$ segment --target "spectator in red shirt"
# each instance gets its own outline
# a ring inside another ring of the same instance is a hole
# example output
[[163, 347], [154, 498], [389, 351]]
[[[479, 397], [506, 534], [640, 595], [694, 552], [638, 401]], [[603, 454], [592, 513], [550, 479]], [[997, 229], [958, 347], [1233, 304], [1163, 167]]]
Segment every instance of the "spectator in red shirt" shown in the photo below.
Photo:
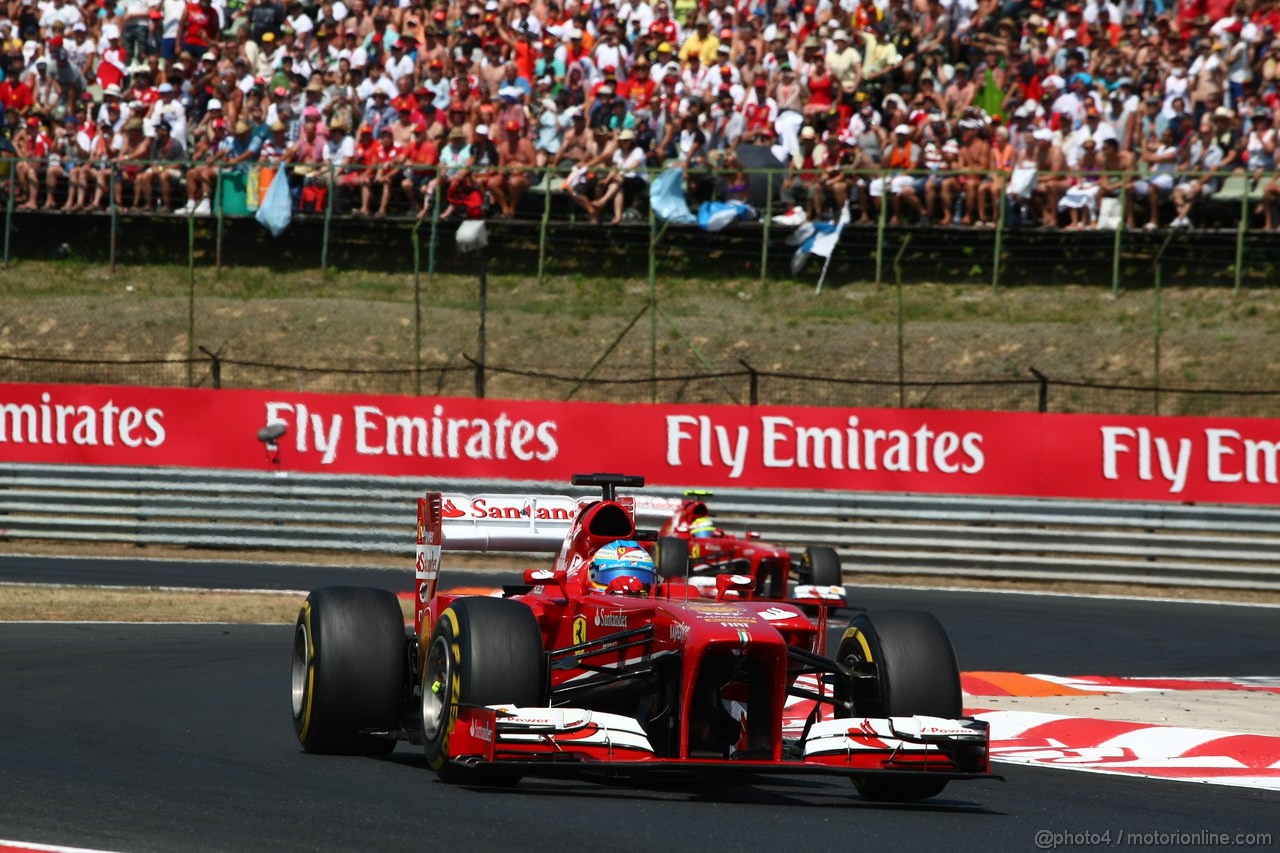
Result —
[[396, 145], [390, 127], [383, 127], [376, 142], [368, 147], [364, 153], [364, 161], [369, 168], [366, 172], [366, 179], [361, 185], [361, 215], [369, 215], [369, 207], [374, 189], [380, 190], [379, 208], [374, 215], [381, 217], [386, 215], [390, 197], [391, 184], [403, 155]]
[[427, 213], [431, 201], [434, 167], [439, 159], [439, 150], [435, 142], [428, 138], [428, 127], [425, 121], [415, 123], [411, 140], [403, 149], [401, 158], [405, 166], [401, 186], [409, 201], [410, 210], [419, 209], [419, 219]]

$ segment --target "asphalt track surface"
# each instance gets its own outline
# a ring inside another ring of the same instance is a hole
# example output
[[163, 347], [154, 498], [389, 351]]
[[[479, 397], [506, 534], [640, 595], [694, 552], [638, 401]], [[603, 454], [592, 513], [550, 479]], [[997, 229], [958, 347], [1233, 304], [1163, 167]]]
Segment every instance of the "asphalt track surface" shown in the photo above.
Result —
[[[42, 624], [0, 624], [0, 838], [129, 851], [358, 850], [736, 851], [741, 850], [1036, 850], [1038, 832], [1076, 834], [1056, 849], [1080, 849], [1109, 831], [1112, 847], [1137, 848], [1123, 833], [1272, 833], [1271, 850], [1280, 845], [1280, 795], [1271, 792], [997, 764], [1006, 781], [954, 784], [940, 797], [919, 805], [889, 806], [861, 801], [843, 779], [771, 777], [736, 785], [645, 786], [528, 780], [511, 790], [489, 791], [442, 785], [427, 768], [419, 750], [402, 743], [389, 759], [309, 756], [296, 743], [287, 711], [291, 629], [286, 626]], [[1078, 674], [1239, 676], [1280, 675], [1275, 608], [960, 592], [927, 592], [850, 587], [850, 599], [869, 609], [908, 607], [933, 611], [948, 629], [965, 669]], [[411, 579], [408, 572], [156, 562], [0, 558], [0, 581], [87, 582], [129, 584], [297, 589], [352, 581], [402, 589]], [[1221, 849], [1221, 845], [1165, 844], [1149, 849]], [[459, 583], [493, 583], [493, 575], [458, 575]]]

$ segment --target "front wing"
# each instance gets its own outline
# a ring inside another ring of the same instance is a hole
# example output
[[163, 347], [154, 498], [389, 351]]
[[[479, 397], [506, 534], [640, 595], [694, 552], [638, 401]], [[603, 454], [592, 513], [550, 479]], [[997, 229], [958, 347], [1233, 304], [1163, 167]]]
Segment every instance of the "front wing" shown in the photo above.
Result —
[[509, 706], [461, 706], [450, 739], [450, 760], [460, 765], [517, 767], [533, 775], [558, 775], [590, 770], [637, 774], [652, 772], [705, 770], [720, 772], [818, 774], [850, 776], [887, 775], [960, 779], [989, 778], [987, 723], [969, 719], [952, 720], [923, 716], [879, 718], [851, 718], [817, 721], [787, 752], [789, 757], [773, 760], [756, 757], [683, 759], [657, 755], [639, 723], [630, 717], [574, 708], [517, 708]]

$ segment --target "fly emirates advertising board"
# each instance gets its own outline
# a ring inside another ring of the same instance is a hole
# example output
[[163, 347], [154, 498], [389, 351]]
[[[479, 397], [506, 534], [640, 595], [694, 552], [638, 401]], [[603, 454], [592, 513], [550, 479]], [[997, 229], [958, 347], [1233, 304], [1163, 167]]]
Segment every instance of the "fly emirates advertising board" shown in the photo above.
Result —
[[0, 460], [9, 462], [273, 469], [257, 436], [261, 427], [278, 422], [285, 429], [278, 443], [281, 470], [422, 477], [425, 488], [433, 477], [565, 481], [575, 472], [610, 471], [643, 475], [649, 483], [669, 485], [1161, 500], [1184, 502], [1273, 503], [1280, 497], [1280, 420], [1154, 417], [802, 407], [572, 403], [103, 386], [0, 384]]

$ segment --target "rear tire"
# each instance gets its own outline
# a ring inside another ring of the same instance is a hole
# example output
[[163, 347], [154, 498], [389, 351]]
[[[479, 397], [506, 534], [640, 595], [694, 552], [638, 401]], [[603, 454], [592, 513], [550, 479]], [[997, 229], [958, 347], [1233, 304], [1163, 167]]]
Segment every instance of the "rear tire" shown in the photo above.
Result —
[[843, 572], [840, 560], [834, 549], [827, 547], [811, 547], [805, 549], [802, 565], [808, 583], [817, 586], [843, 586]]
[[[875, 664], [878, 672], [878, 691], [855, 697], [856, 714], [877, 717], [924, 715], [953, 719], [962, 715], [962, 698], [959, 669], [953, 647], [942, 625], [931, 614], [917, 611], [883, 611], [854, 617], [840, 644], [836, 659], [847, 664], [867, 662]], [[946, 779], [899, 779], [865, 777], [852, 780], [860, 795], [871, 800], [912, 801], [936, 796], [946, 787]]]
[[423, 670], [421, 715], [424, 750], [429, 763], [443, 782], [482, 785], [512, 785], [521, 779], [521, 772], [505, 769], [464, 767], [449, 762], [449, 739], [456, 723], [459, 704], [483, 705], [510, 704], [520, 707], [546, 706], [547, 676], [541, 629], [529, 607], [517, 601], [469, 596], [455, 600], [439, 617], [427, 647]]
[[315, 590], [307, 597], [295, 625], [292, 670], [292, 710], [295, 732], [305, 751], [314, 753], [384, 755], [395, 749], [395, 738], [368, 735], [368, 730], [392, 732], [400, 728], [403, 716], [406, 679], [406, 639], [403, 614], [395, 594], [378, 588], [334, 587]]
[[661, 537], [657, 540], [655, 552], [655, 564], [658, 575], [664, 579], [679, 578], [687, 577], [689, 570], [689, 554], [690, 550], [688, 540], [678, 537]]

